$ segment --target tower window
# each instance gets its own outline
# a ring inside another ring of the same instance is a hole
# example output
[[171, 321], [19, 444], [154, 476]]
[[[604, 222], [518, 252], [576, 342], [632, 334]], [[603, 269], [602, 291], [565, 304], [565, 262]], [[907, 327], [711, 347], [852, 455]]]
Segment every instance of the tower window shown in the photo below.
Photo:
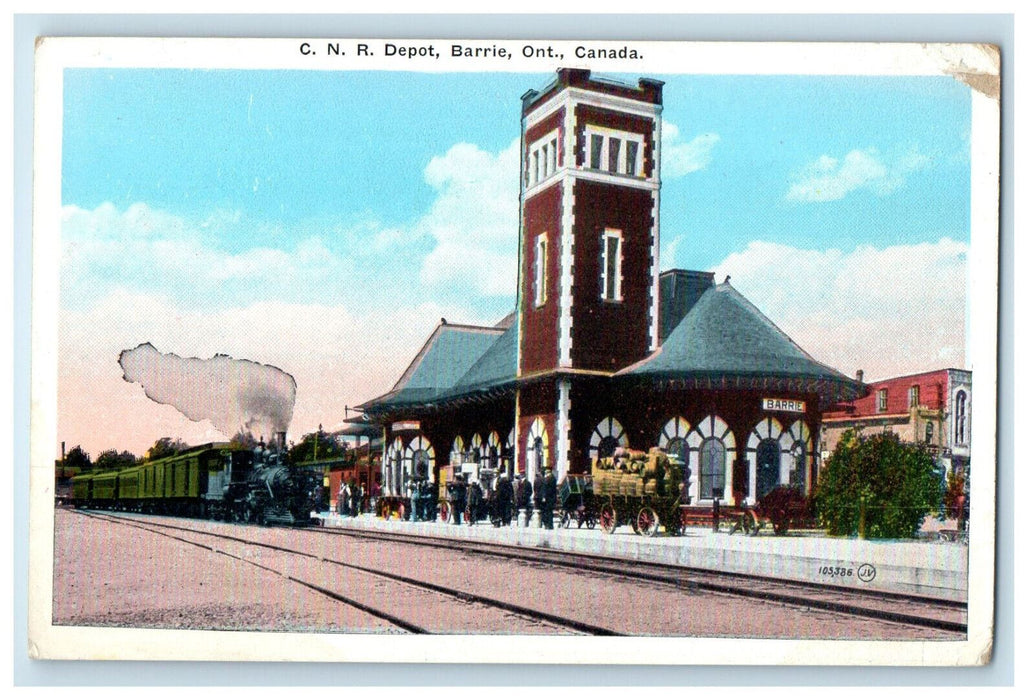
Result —
[[596, 126], [587, 126], [586, 130], [589, 154], [588, 165], [590, 169], [636, 177], [644, 177], [643, 153], [644, 138], [641, 134], [619, 131]]
[[526, 183], [530, 186], [542, 181], [555, 173], [558, 167], [558, 133], [554, 131], [532, 144], [528, 149], [527, 162]]
[[537, 236], [535, 246], [534, 269], [534, 294], [535, 304], [537, 307], [545, 304], [546, 300], [546, 275], [547, 253], [547, 235], [544, 233]]
[[594, 169], [601, 169], [602, 158], [604, 137], [598, 134], [593, 134], [591, 137], [591, 146], [590, 167]]
[[876, 399], [877, 405], [876, 407], [878, 412], [887, 412], [887, 401], [888, 393], [887, 389], [881, 389], [877, 391]]
[[607, 301], [618, 301], [622, 300], [621, 291], [622, 233], [615, 229], [606, 229], [602, 235], [602, 283], [601, 298]]
[[637, 159], [639, 148], [639, 143], [632, 141], [625, 141], [626, 150], [625, 171], [625, 175], [636, 176], [636, 171]]
[[619, 160], [622, 153], [622, 139], [614, 137], [608, 138], [608, 172], [619, 172]]
[[909, 407], [912, 408], [918, 407], [920, 404], [920, 389], [919, 385], [912, 385], [909, 389]]

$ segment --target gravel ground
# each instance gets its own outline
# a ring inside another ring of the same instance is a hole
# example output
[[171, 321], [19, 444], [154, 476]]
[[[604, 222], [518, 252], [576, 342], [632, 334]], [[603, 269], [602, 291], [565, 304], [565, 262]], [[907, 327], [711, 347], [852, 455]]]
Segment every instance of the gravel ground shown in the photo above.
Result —
[[[239, 630], [384, 632], [393, 629], [389, 624], [295, 584], [284, 578], [199, 547], [59, 509], [55, 524], [54, 624]], [[425, 547], [378, 543], [302, 530], [230, 525], [200, 521], [174, 520], [177, 525], [256, 539], [383, 571], [388, 571], [466, 591], [475, 592], [627, 633], [641, 635], [722, 636], [769, 638], [856, 639], [959, 639], [961, 635], [921, 629], [709, 593], [687, 592], [503, 559], [491, 559]], [[234, 552], [261, 559], [262, 563], [389, 610], [402, 617], [439, 632], [544, 634], [557, 631], [486, 607], [465, 604], [320, 562], [301, 563], [295, 557], [252, 546], [234, 544]]]
[[55, 564], [53, 624], [62, 625], [280, 631], [389, 631], [395, 628], [372, 616], [336, 602], [278, 576], [185, 543], [59, 509], [55, 512]]

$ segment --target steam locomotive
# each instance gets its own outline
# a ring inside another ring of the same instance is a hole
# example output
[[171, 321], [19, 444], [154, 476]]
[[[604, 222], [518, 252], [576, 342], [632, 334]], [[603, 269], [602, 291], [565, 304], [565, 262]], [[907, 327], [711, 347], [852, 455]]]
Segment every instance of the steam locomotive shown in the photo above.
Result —
[[234, 448], [228, 443], [211, 443], [184, 450], [174, 455], [117, 471], [81, 474], [72, 478], [72, 507], [174, 515], [259, 524], [306, 525], [311, 522], [311, 512], [317, 509], [322, 495], [323, 474], [290, 464], [282, 443], [276, 449], [267, 449], [262, 443], [253, 450]]

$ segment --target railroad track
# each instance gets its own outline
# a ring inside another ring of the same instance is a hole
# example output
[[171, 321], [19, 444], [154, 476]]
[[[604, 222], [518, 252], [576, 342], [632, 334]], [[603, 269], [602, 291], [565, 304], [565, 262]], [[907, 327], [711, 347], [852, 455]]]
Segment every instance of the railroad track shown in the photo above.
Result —
[[[134, 528], [194, 546], [283, 577], [292, 582], [337, 602], [354, 608], [406, 632], [420, 634], [455, 633], [455, 629], [437, 630], [426, 623], [405, 619], [370, 602], [334, 589], [322, 583], [290, 573], [288, 566], [275, 567], [261, 562], [259, 557], [250, 555], [247, 548], [259, 548], [348, 571], [353, 575], [367, 576], [416, 589], [425, 593], [479, 606], [518, 617], [537, 625], [543, 625], [567, 633], [602, 636], [625, 636], [619, 632], [585, 622], [482, 595], [359, 565], [251, 538], [171, 524], [144, 517], [82, 511], [77, 511], [80, 515]], [[380, 592], [378, 599], [394, 600], [393, 596]]]
[[392, 542], [457, 551], [474, 556], [497, 557], [586, 572], [690, 590], [704, 591], [809, 608], [894, 623], [966, 634], [967, 604], [919, 595], [869, 590], [811, 582], [723, 572], [705, 569], [630, 560], [600, 555], [566, 552], [554, 549], [456, 539], [423, 534], [415, 535], [340, 528], [314, 527], [310, 530], [331, 535]]

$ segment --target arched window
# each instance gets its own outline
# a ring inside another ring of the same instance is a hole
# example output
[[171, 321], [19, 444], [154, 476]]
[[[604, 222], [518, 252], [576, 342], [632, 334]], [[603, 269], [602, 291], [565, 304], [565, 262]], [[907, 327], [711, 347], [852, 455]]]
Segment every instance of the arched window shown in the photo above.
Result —
[[780, 485], [788, 483], [789, 457], [792, 441], [792, 437], [784, 431], [780, 422], [774, 416], [767, 416], [756, 425], [748, 437], [745, 453], [748, 463], [749, 474], [748, 497], [756, 502]]
[[813, 448], [810, 430], [804, 421], [798, 420], [788, 429], [787, 433], [792, 441], [790, 451], [791, 458], [789, 483], [797, 488], [803, 495], [807, 493], [810, 484], [814, 486], [817, 478], [816, 471], [818, 461], [813, 453]]
[[628, 438], [621, 424], [615, 418], [607, 417], [598, 424], [591, 436], [589, 450], [591, 458], [605, 458], [613, 456], [615, 451], [619, 446], [628, 447]]
[[450, 465], [457, 466], [464, 461], [464, 449], [465, 445], [462, 436], [457, 435], [454, 439], [450, 453]]
[[704, 440], [700, 449], [700, 485], [699, 498], [704, 499], [721, 498], [725, 490], [725, 476], [726, 450], [722, 442], [718, 438], [710, 437]]
[[682, 462], [683, 469], [688, 471], [690, 462], [690, 447], [688, 438], [692, 430], [690, 423], [682, 417], [674, 417], [665, 424], [658, 439], [658, 446], [670, 456], [678, 457]]
[[502, 462], [504, 467], [510, 476], [514, 476], [515, 462], [515, 429], [511, 427], [506, 440], [502, 446], [501, 451]]
[[476, 433], [471, 437], [467, 461], [477, 463], [480, 469], [486, 466], [486, 455], [483, 450], [483, 444], [481, 435]]
[[966, 438], [967, 432], [967, 392], [961, 390], [956, 395], [954, 412], [955, 440], [955, 444], [960, 445], [964, 445], [968, 442]]
[[722, 490], [720, 497], [724, 498], [732, 473], [732, 465], [736, 450], [736, 442], [732, 431], [724, 420], [715, 415], [710, 415], [700, 422], [688, 437], [690, 448], [690, 464], [691, 478], [697, 480], [696, 498], [700, 500], [711, 500], [716, 489]]
[[500, 467], [500, 443], [498, 433], [494, 431], [489, 434], [486, 444], [484, 447], [486, 454], [487, 462], [487, 466], [497, 472]]
[[390, 494], [399, 495], [402, 482], [403, 466], [402, 467], [403, 453], [403, 442], [401, 437], [396, 437], [388, 451], [387, 458], [387, 470], [388, 490]]
[[545, 469], [549, 464], [549, 440], [546, 425], [542, 418], [536, 418], [530, 426], [526, 444], [526, 466], [530, 478]]
[[430, 441], [422, 434], [418, 434], [407, 446], [404, 460], [407, 476], [416, 476], [422, 478], [430, 478], [434, 467], [435, 453]]

